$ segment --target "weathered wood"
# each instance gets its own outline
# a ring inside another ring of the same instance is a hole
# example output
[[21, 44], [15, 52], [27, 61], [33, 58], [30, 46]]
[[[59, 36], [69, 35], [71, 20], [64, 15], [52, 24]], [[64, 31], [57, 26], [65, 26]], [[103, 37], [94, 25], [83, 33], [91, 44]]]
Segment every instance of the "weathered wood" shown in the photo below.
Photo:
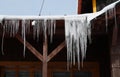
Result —
[[50, 53], [47, 59], [47, 63], [48, 62], [58, 53], [65, 47], [65, 41], [63, 42]]
[[81, 14], [82, 4], [82, 0], [78, 0], [78, 14]]
[[42, 77], [47, 77], [47, 73], [48, 75], [47, 70], [47, 58], [48, 46], [47, 39], [47, 35], [45, 35], [45, 38], [43, 42], [43, 62], [42, 73]]
[[[26, 41], [25, 42], [27, 44], [25, 44], [28, 49], [40, 60], [43, 61], [43, 56], [39, 53], [40, 52], [36, 50], [31, 44]], [[20, 35], [16, 35], [16, 37], [23, 45], [24, 43], [24, 41], [23, 40]]]
[[117, 42], [118, 34], [118, 30], [117, 26], [114, 26], [113, 31], [112, 42], [112, 46], [115, 46]]

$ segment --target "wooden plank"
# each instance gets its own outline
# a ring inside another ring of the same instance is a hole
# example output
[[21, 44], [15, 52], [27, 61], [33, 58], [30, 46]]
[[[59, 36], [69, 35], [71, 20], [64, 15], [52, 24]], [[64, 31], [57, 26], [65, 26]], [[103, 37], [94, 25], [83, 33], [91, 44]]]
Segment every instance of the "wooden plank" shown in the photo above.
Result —
[[47, 73], [48, 75], [47, 70], [47, 58], [48, 46], [47, 39], [47, 35], [45, 35], [45, 38], [43, 42], [43, 65], [42, 69], [43, 67], [42, 72], [42, 77], [47, 77]]
[[50, 53], [48, 57], [47, 62], [48, 62], [57, 54], [65, 47], [65, 41], [63, 42]]
[[[36, 56], [39, 60], [43, 61], [43, 56], [39, 53], [40, 52], [36, 50], [31, 44], [26, 41], [26, 47]], [[23, 45], [24, 43], [24, 42], [20, 35], [16, 35], [16, 37]]]
[[82, 4], [82, 0], [78, 0], [78, 14], [81, 14]]
[[28, 61], [23, 62], [19, 61], [0, 61], [0, 66], [29, 66], [27, 65], [32, 66], [37, 65], [35, 66], [41, 65], [41, 62], [28, 62], [30, 61], [26, 62]]

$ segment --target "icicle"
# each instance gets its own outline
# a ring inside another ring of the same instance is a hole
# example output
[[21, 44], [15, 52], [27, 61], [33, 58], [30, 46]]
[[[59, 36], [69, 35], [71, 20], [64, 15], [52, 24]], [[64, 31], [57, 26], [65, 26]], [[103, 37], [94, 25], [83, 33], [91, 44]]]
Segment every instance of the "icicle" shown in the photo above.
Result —
[[37, 30], [36, 29], [37, 33], [36, 36], [37, 34], [37, 41], [39, 41], [40, 31], [40, 25], [41, 27], [40, 22], [38, 19]]
[[5, 24], [3, 25], [2, 23], [3, 28], [3, 32], [2, 39], [1, 47], [2, 55], [4, 55], [4, 42], [5, 30]]
[[15, 25], [15, 34], [17, 34], [19, 30], [19, 20], [16, 20]]
[[69, 66], [70, 62], [69, 64], [70, 59], [70, 55], [69, 50], [70, 52], [69, 48], [70, 50], [69, 46], [70, 48], [69, 44], [70, 46], [69, 42], [70, 44], [69, 40], [70, 42], [69, 38], [70, 40], [69, 29], [69, 20], [65, 20], [65, 37], [67, 49], [67, 67], [68, 71], [69, 69], [70, 64]]
[[117, 21], [116, 12], [116, 8], [114, 6], [113, 10], [114, 8], [114, 12], [115, 22], [115, 26], [117, 29]]
[[48, 31], [48, 35], [51, 35], [51, 20], [47, 20]]
[[19, 29], [19, 21], [17, 20], [5, 20], [5, 25], [6, 23], [5, 28], [5, 32], [11, 36], [9, 37], [14, 37], [17, 33]]
[[52, 44], [53, 36], [55, 33], [56, 24], [55, 20], [51, 19], [49, 20], [47, 20], [47, 28], [48, 26], [47, 30], [48, 28], [48, 33], [50, 36], [50, 41]]
[[32, 22], [33, 30], [33, 37], [35, 41], [36, 33], [36, 27], [37, 21], [34, 20], [34, 26]]
[[112, 7], [109, 11], [109, 16], [113, 16], [112, 17], [114, 16], [114, 9]]
[[11, 21], [9, 19], [7, 27], [8, 25], [9, 27], [10, 31], [9, 35], [10, 33], [10, 37], [12, 37], [12, 30]]
[[[91, 27], [88, 21], [86, 16], [81, 16], [80, 18], [76, 18], [72, 17], [74, 18], [69, 18], [69, 17], [65, 19], [65, 35], [67, 47], [67, 65], [70, 65], [71, 68], [71, 65], [74, 65], [76, 60], [78, 63], [78, 69], [80, 69], [80, 55], [81, 53], [81, 57], [82, 67], [83, 65], [83, 60], [84, 60], [86, 56], [87, 44], [87, 37], [91, 38], [90, 37], [91, 33], [90, 29], [91, 30], [90, 26]], [[66, 67], [69, 69], [68, 67], [70, 67], [68, 66]], [[77, 61], [76, 59], [77, 56]], [[69, 63], [70, 60], [70, 64]]]
[[106, 10], [105, 14], [106, 26], [106, 31], [107, 33], [108, 23], [108, 14]]
[[25, 28], [26, 34], [29, 34], [30, 32], [30, 20], [25, 20], [25, 26], [26, 24]]
[[54, 35], [56, 31], [56, 20], [53, 20], [54, 31]]
[[36, 37], [36, 33], [37, 25], [38, 21], [36, 20], [33, 27], [33, 35], [34, 41]]
[[52, 44], [53, 34], [53, 30], [54, 26], [54, 22], [51, 18], [51, 22], [49, 23], [51, 23], [50, 27], [51, 25], [50, 32], [50, 40]]
[[17, 20], [5, 20], [3, 27], [3, 30], [2, 41], [1, 45], [2, 44], [1, 46], [2, 54], [4, 54], [3, 49], [4, 39], [5, 33], [9, 35], [11, 36], [9, 37], [14, 37], [17, 33], [19, 29], [19, 21]]
[[36, 20], [33, 27], [33, 34], [34, 40], [36, 37], [38, 42], [39, 41], [40, 29], [41, 24], [40, 26], [41, 21], [40, 20]]
[[80, 70], [80, 50], [79, 46], [80, 48], [79, 42], [79, 38], [77, 38], [77, 49], [76, 47], [77, 50], [76, 55], [77, 53], [77, 58], [78, 66], [78, 70]]
[[22, 37], [24, 41], [24, 45], [23, 54], [24, 58], [25, 56], [26, 44], [26, 30], [25, 32], [26, 28], [25, 30], [26, 26], [25, 28], [26, 24], [25, 26], [25, 20], [22, 20]]
[[46, 40], [47, 32], [46, 34], [47, 30], [47, 20], [45, 19], [44, 18], [43, 25], [44, 37]]

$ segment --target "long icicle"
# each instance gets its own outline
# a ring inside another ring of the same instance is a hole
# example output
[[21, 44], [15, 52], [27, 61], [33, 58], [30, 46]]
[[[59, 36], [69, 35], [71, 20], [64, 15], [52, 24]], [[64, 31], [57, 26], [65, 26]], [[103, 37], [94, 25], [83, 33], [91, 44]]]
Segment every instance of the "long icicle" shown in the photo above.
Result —
[[106, 10], [105, 14], [106, 26], [106, 33], [108, 30], [107, 31], [108, 26], [108, 12]]
[[[84, 60], [86, 56], [87, 46], [87, 39], [91, 34], [90, 29], [92, 29], [88, 26], [91, 26], [87, 20], [87, 17], [85, 16], [81, 16], [83, 17], [77, 18], [77, 19], [73, 17], [74, 18], [66, 18], [65, 23], [65, 35], [67, 46], [67, 65], [71, 65], [66, 67], [69, 69], [69, 67], [70, 67], [75, 64], [76, 60], [76, 56], [77, 57], [78, 67], [79, 70], [80, 68], [80, 58], [81, 58], [82, 68], [83, 66], [83, 60]], [[81, 53], [81, 57], [80, 56]]]
[[56, 31], [56, 20], [53, 21], [54, 31], [54, 35]]
[[53, 38], [53, 32], [54, 24], [54, 20], [51, 19], [50, 22], [51, 20], [50, 25], [50, 40], [52, 44]]
[[4, 55], [4, 42], [5, 30], [5, 25], [2, 24], [3, 28], [3, 32], [2, 39], [1, 47], [2, 55]]
[[115, 22], [115, 26], [117, 29], [117, 21], [116, 12], [116, 8], [114, 6], [113, 10], [114, 8], [114, 12]]
[[26, 32], [25, 34], [25, 28], [26, 24], [25, 26], [25, 20], [23, 20], [22, 23], [22, 36], [24, 43], [23, 56], [25, 57], [26, 44], [26, 34], [25, 36]]

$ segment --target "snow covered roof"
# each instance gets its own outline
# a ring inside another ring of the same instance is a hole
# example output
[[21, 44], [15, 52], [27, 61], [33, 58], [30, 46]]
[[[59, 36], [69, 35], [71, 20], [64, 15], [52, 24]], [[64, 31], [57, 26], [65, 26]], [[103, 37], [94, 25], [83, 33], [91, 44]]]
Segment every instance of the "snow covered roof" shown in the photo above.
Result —
[[[68, 68], [69, 66], [69, 62], [75, 64], [75, 61], [78, 61], [78, 67], [79, 65], [80, 67], [79, 62], [82, 61], [82, 63], [86, 55], [87, 45], [87, 38], [89, 38], [90, 40], [91, 34], [91, 20], [92, 20], [97, 17], [105, 13], [106, 23], [106, 27], [107, 25], [107, 20], [108, 14], [113, 14], [114, 17], [115, 15], [115, 21], [116, 19], [116, 12], [115, 8], [116, 4], [120, 2], [120, 0], [117, 1], [107, 6], [100, 11], [94, 13], [90, 13], [77, 15], [58, 16], [16, 16], [4, 15], [0, 15], [0, 23], [2, 24], [3, 28], [3, 38], [6, 31], [7, 32], [12, 36], [14, 36], [18, 33], [20, 24], [19, 25], [19, 20], [23, 21], [22, 22], [22, 28], [21, 33], [24, 40], [24, 56], [25, 54], [25, 49], [26, 33], [29, 30], [30, 20], [34, 21], [32, 22], [33, 32], [34, 36], [37, 36], [39, 38], [40, 31], [41, 27], [44, 35], [45, 37], [47, 33], [47, 29], [49, 33], [52, 40], [53, 35], [55, 32], [56, 24], [56, 20], [65, 20], [65, 37], [67, 48], [67, 56]], [[80, 61], [80, 55], [80, 53], [82, 58]], [[4, 23], [2, 22], [3, 20], [5, 21]], [[76, 58], [74, 57], [77, 57], [77, 60], [75, 60]]]
[[5, 15], [0, 15], [0, 21], [4, 19], [8, 19], [12, 20], [13, 19], [22, 20], [26, 20], [31, 19], [32, 20], [37, 19], [35, 20], [40, 19], [53, 19], [57, 20], [64, 19], [67, 17], [72, 18], [77, 17], [78, 18], [82, 16], [87, 16], [88, 17], [88, 21], [90, 21], [100, 15], [113, 8], [117, 5], [116, 4], [120, 2], [120, 0], [119, 0], [115, 2], [110, 4], [104, 8], [100, 11], [93, 13], [82, 14], [78, 15], [74, 15], [62, 16], [17, 16], [13, 15], [15, 16]]

